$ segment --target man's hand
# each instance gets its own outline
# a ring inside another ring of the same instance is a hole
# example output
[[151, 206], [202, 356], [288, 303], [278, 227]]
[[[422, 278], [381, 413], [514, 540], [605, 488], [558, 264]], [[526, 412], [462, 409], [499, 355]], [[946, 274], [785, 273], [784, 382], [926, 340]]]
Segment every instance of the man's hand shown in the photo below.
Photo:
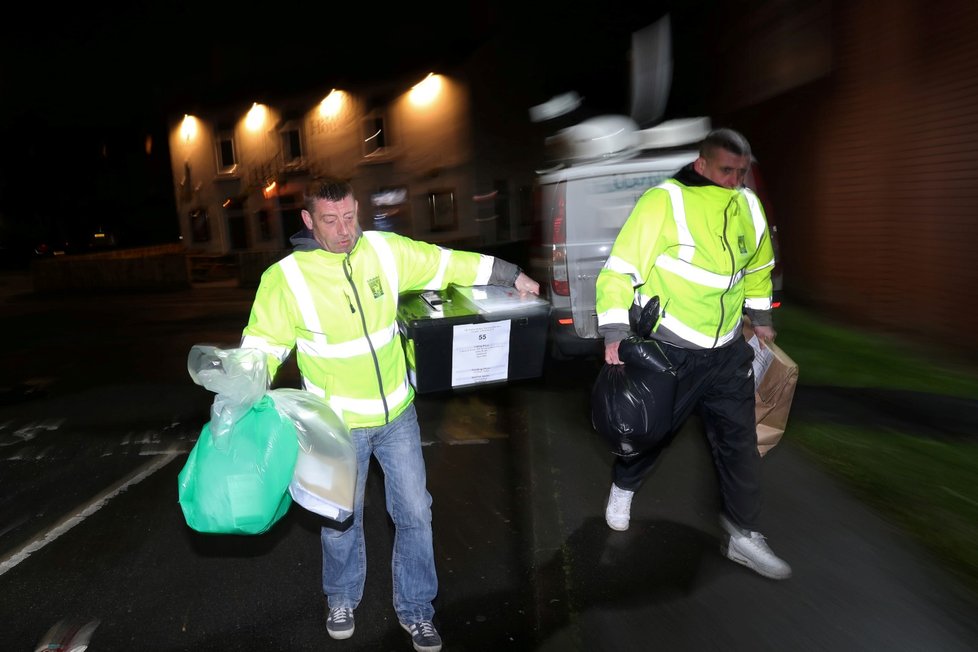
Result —
[[766, 344], [774, 340], [777, 334], [772, 326], [753, 326], [753, 330], [758, 340], [760, 347], [763, 349], [767, 348]]
[[605, 344], [605, 362], [608, 364], [620, 365], [624, 364], [620, 359], [618, 351], [619, 351], [620, 341]]
[[514, 283], [514, 288], [518, 290], [521, 296], [528, 294], [539, 295], [539, 284], [521, 271]]

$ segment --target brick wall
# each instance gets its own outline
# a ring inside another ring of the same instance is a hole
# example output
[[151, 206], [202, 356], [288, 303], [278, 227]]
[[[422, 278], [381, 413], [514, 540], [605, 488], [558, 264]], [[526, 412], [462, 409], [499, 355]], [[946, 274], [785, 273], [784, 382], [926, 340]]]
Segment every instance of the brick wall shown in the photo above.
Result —
[[771, 186], [771, 209], [778, 222], [788, 296], [853, 321], [902, 334], [919, 335], [977, 354], [978, 346], [970, 334], [978, 316], [978, 267], [971, 262], [978, 239], [978, 38], [978, 4], [970, 0], [896, 0], [883, 4], [861, 0], [831, 3], [832, 70], [817, 81], [729, 115], [729, 122], [749, 135]]

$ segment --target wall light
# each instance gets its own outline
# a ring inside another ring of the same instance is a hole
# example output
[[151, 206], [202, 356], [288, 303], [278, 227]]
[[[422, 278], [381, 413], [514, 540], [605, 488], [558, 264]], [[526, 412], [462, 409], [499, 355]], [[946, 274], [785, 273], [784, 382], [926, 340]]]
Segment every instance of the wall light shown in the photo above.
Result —
[[249, 131], [256, 132], [264, 126], [267, 116], [267, 108], [265, 105], [254, 102], [246, 117], [245, 122], [245, 126]]
[[343, 108], [345, 98], [345, 94], [342, 90], [332, 89], [330, 93], [321, 101], [319, 108], [320, 116], [326, 119], [334, 118], [339, 115]]
[[188, 143], [195, 138], [198, 132], [198, 121], [196, 117], [185, 114], [185, 115], [181, 124], [180, 133], [184, 142]]
[[430, 72], [422, 81], [413, 86], [409, 94], [409, 98], [412, 103], [417, 106], [424, 106], [430, 104], [436, 98], [440, 91], [442, 84], [441, 76]]

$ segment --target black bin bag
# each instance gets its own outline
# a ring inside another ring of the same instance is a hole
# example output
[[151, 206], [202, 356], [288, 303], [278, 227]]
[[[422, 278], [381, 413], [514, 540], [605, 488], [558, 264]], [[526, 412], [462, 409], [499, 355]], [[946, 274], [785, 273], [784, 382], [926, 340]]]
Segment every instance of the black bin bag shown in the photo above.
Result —
[[[621, 341], [618, 352], [623, 365], [603, 364], [592, 389], [591, 404], [592, 427], [606, 440], [614, 454], [624, 457], [628, 457], [659, 444], [672, 430], [673, 407], [677, 382], [676, 370], [657, 341], [636, 336], [631, 336]], [[639, 322], [639, 332], [649, 333], [652, 329], [647, 318]], [[657, 312], [658, 301], [654, 306], [647, 306], [646, 313]]]

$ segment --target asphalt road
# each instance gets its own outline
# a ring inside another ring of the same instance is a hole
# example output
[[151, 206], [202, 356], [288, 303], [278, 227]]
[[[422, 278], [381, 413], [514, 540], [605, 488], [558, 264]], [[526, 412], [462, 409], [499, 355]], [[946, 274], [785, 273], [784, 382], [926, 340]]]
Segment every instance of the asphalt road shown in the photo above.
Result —
[[[632, 527], [615, 533], [602, 521], [612, 459], [587, 423], [588, 394], [595, 362], [548, 362], [540, 379], [464, 392], [420, 396], [418, 401], [434, 516], [435, 547], [440, 583], [436, 619], [448, 650], [972, 650], [978, 648], [977, 600], [895, 527], [848, 494], [793, 447], [789, 434], [764, 460], [764, 531], [774, 549], [793, 565], [795, 577], [783, 582], [768, 581], [720, 557], [716, 488], [706, 447], [694, 420], [679, 435], [634, 501]], [[10, 292], [0, 302], [0, 334], [7, 343], [0, 360], [0, 649], [33, 650], [53, 625], [59, 634], [89, 624], [90, 650], [407, 650], [411, 645], [392, 614], [389, 560], [392, 531], [384, 510], [382, 476], [372, 468], [367, 504], [368, 580], [353, 639], [333, 642], [324, 630], [317, 517], [296, 506], [268, 534], [252, 537], [200, 535], [187, 528], [176, 501], [176, 476], [205, 421], [213, 395], [192, 383], [186, 369], [186, 354], [195, 343], [233, 346], [247, 313], [251, 291], [216, 285], [181, 293], [42, 298]]]

